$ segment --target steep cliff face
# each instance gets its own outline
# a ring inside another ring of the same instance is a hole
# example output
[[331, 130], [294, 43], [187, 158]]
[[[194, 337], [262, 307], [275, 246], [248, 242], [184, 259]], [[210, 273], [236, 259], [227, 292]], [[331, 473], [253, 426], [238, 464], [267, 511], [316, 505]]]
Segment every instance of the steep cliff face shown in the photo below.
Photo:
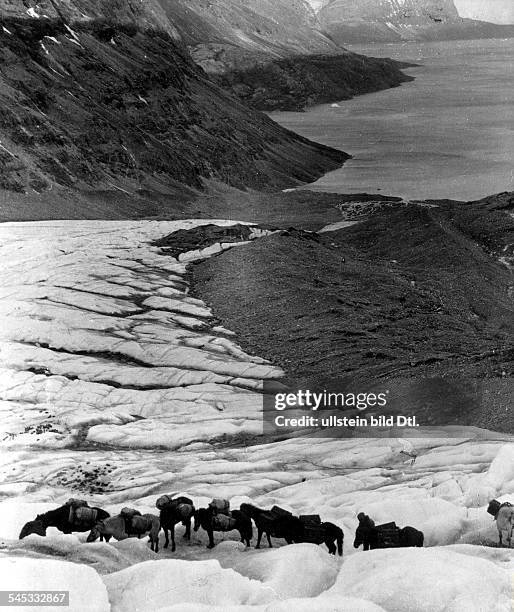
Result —
[[[314, 179], [328, 169], [340, 165], [347, 157], [344, 153], [311, 143], [285, 130], [260, 113], [250, 110], [209, 80], [192, 60], [185, 47], [164, 31], [152, 29], [151, 20], [143, 22], [143, 28], [128, 22], [84, 18], [70, 22], [52, 13], [51, 6], [38, 6], [27, 15], [3, 11], [0, 31], [0, 188], [37, 198], [49, 194], [56, 200], [64, 190], [76, 194], [112, 193], [134, 202], [139, 215], [145, 208], [145, 196], [154, 201], [154, 194], [167, 195], [186, 189], [201, 189], [205, 177], [236, 186], [271, 190]], [[75, 2], [72, 6], [79, 11], [83, 3]]]
[[318, 53], [342, 53], [341, 49], [322, 32], [316, 14], [305, 0], [216, 0], [159, 0], [167, 15], [176, 26], [186, 43], [191, 46], [213, 44], [233, 45], [252, 54], [260, 52], [269, 53], [277, 57], [284, 57], [292, 53], [300, 55]]
[[508, 36], [514, 34], [514, 27], [497, 25], [469, 19], [461, 19], [453, 0], [329, 0], [320, 7], [318, 17], [322, 27], [338, 44], [343, 44], [374, 41], [419, 40], [435, 40]]

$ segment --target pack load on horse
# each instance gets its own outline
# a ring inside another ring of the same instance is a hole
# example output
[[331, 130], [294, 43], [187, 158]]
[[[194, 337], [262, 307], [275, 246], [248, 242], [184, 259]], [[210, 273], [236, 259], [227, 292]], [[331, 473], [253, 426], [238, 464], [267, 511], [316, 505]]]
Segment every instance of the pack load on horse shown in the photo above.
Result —
[[161, 510], [166, 507], [172, 506], [176, 506], [180, 504], [184, 504], [193, 505], [193, 501], [186, 497], [182, 496], [174, 497], [174, 494], [166, 494], [158, 498], [155, 504], [158, 509]]
[[395, 522], [389, 522], [375, 527], [377, 531], [377, 542], [380, 548], [385, 548], [398, 547], [400, 539], [400, 529]]
[[495, 520], [501, 508], [506, 507], [512, 507], [513, 505], [509, 502], [504, 502], [502, 503], [497, 500], [492, 499], [489, 503], [487, 510], [488, 513], [492, 515]]
[[293, 516], [292, 512], [289, 511], [282, 508], [278, 506], [274, 505], [271, 509], [270, 512], [274, 517], [278, 518], [289, 517]]
[[303, 542], [317, 544], [322, 544], [325, 540], [325, 529], [322, 524], [320, 515], [300, 515], [299, 519], [303, 527], [301, 538]]
[[492, 499], [489, 503], [487, 510], [488, 513], [491, 514], [496, 522], [499, 536], [499, 547], [503, 546], [503, 541], [505, 540], [509, 548], [511, 547], [512, 543], [514, 528], [514, 506], [509, 502], [505, 502], [501, 503], [497, 500]]
[[135, 509], [128, 507], [123, 507], [120, 512], [120, 516], [124, 519], [125, 523], [125, 530], [128, 535], [131, 535], [135, 531], [133, 527], [133, 520], [135, 516], [141, 516], [141, 512]]
[[233, 529], [235, 524], [235, 519], [228, 515], [223, 513], [213, 514], [212, 520], [212, 524], [213, 530], [218, 531], [227, 531]]
[[212, 511], [213, 515], [217, 515], [219, 514], [224, 515], [230, 517], [231, 515], [230, 508], [230, 504], [229, 500], [223, 499], [213, 499], [208, 506]]
[[97, 520], [98, 510], [89, 506], [87, 501], [74, 498], [70, 498], [65, 505], [69, 507], [68, 522], [73, 526], [79, 528], [85, 527], [86, 529]]
[[212, 527], [214, 531], [228, 531], [234, 529], [235, 521], [232, 517], [232, 513], [230, 510], [230, 502], [226, 499], [215, 498], [207, 505], [212, 514]]

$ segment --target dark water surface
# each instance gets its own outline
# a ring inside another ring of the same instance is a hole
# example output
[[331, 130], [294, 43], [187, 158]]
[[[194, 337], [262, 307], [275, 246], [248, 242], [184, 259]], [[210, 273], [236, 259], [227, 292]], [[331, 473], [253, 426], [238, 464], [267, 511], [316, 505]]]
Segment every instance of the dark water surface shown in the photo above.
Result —
[[405, 71], [416, 77], [415, 81], [396, 88], [340, 102], [339, 106], [321, 105], [302, 113], [289, 112], [273, 113], [271, 117], [286, 127], [312, 139], [345, 151], [354, 156], [344, 167], [328, 174], [308, 188], [317, 190], [351, 193], [372, 192], [401, 196], [407, 199], [434, 198], [474, 199], [502, 191], [513, 190], [514, 142], [514, 39], [424, 43], [414, 42], [350, 47], [358, 53], [416, 62], [424, 65]]

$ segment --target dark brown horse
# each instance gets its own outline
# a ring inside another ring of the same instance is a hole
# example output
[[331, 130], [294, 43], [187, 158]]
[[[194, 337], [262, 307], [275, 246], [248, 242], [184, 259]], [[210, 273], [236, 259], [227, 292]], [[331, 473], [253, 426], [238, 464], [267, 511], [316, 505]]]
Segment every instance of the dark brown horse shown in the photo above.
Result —
[[165, 535], [165, 541], [164, 548], [169, 547], [169, 540], [168, 531], [171, 532], [172, 552], [175, 552], [176, 548], [174, 535], [175, 531], [175, 525], [181, 522], [186, 528], [184, 538], [190, 540], [191, 536], [191, 521], [194, 516], [195, 510], [192, 500], [186, 497], [179, 497], [172, 500], [168, 503], [160, 508], [160, 523]]
[[264, 510], [250, 504], [241, 504], [240, 510], [254, 520], [258, 532], [258, 536], [256, 548], [260, 548], [260, 544], [263, 533], [267, 536], [269, 547], [272, 547], [270, 536], [285, 539], [288, 544], [297, 543], [304, 543], [325, 544], [330, 554], [343, 554], [343, 546], [344, 534], [341, 528], [334, 524], [329, 522], [320, 523], [314, 527], [309, 528], [300, 518], [293, 515], [277, 515], [270, 511]]
[[197, 532], [201, 526], [207, 532], [209, 540], [208, 548], [214, 548], [214, 544], [213, 531], [221, 531], [225, 532], [235, 530], [239, 530], [241, 541], [249, 547], [253, 534], [252, 523], [250, 518], [242, 512], [237, 510], [232, 511], [230, 517], [225, 515], [218, 515], [213, 512], [212, 508], [202, 508], [195, 511], [194, 518], [194, 531]]
[[112, 536], [118, 541], [126, 539], [130, 537], [136, 537], [140, 538], [145, 535], [149, 536], [152, 551], [158, 553], [159, 533], [161, 527], [159, 517], [151, 514], [145, 514], [141, 515], [135, 515], [132, 520], [131, 531], [130, 535], [126, 533], [126, 522], [124, 517], [120, 515], [107, 518], [98, 522], [93, 526], [86, 542], [93, 542], [99, 537], [104, 538], [107, 543]]
[[36, 516], [35, 520], [29, 522], [24, 525], [19, 536], [19, 540], [31, 534], [46, 536], [46, 531], [48, 527], [54, 527], [66, 534], [70, 534], [73, 532], [83, 532], [88, 531], [94, 527], [97, 522], [109, 517], [109, 513], [99, 508], [91, 508], [93, 511], [90, 521], [83, 521], [79, 523], [70, 523], [70, 505], [65, 505], [58, 508]]
[[265, 533], [267, 537], [269, 547], [272, 547], [270, 536], [285, 539], [288, 544], [290, 544], [301, 541], [301, 537], [303, 532], [303, 526], [299, 518], [292, 515], [277, 516], [269, 511], [261, 509], [250, 504], [244, 503], [239, 507], [243, 513], [254, 521], [258, 531], [258, 535], [256, 547], [259, 550], [262, 536]]
[[329, 553], [335, 555], [337, 550], [339, 556], [343, 556], [343, 548], [344, 534], [342, 529], [336, 525], [330, 522], [324, 522], [309, 529], [304, 523], [303, 527], [303, 531], [295, 543], [306, 542], [313, 543], [318, 545], [324, 543], [327, 547]]

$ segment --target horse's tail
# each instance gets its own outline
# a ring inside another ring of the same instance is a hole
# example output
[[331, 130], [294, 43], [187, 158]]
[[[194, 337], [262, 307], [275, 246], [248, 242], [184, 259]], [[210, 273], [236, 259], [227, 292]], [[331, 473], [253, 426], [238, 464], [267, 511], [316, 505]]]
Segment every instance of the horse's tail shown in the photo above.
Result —
[[337, 534], [337, 545], [338, 555], [341, 556], [343, 555], [343, 545], [344, 535], [343, 531], [339, 527], [339, 530]]
[[419, 534], [418, 543], [418, 547], [423, 547], [424, 543], [424, 536], [423, 532], [420, 531]]

